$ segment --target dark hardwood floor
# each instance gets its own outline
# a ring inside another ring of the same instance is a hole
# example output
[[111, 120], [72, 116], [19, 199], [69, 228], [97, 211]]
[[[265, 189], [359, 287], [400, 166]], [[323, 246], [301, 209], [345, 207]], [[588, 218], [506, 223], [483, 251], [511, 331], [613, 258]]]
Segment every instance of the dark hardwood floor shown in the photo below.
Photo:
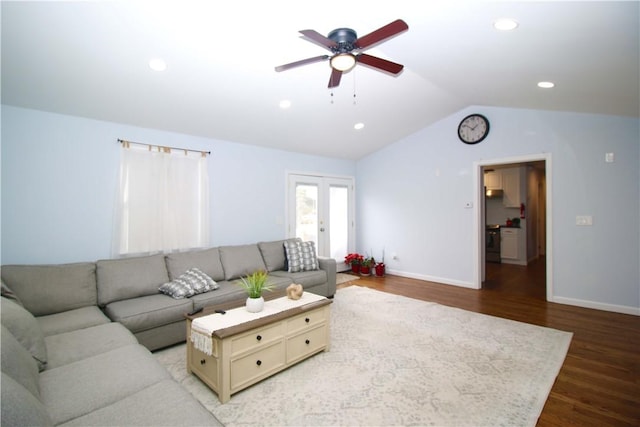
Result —
[[574, 333], [565, 361], [551, 391], [537, 425], [542, 426], [640, 426], [640, 317], [546, 302], [545, 267], [544, 258], [530, 263], [527, 267], [502, 264], [487, 264], [486, 280], [481, 291], [390, 275], [383, 277], [363, 277], [358, 280], [342, 284], [337, 287], [357, 285], [486, 314], [553, 328]]

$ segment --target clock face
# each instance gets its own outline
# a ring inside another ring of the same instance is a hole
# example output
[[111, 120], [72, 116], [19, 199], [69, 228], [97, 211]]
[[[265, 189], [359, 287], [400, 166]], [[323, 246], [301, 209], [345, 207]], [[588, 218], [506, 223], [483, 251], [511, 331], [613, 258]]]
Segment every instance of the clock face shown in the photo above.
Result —
[[480, 142], [485, 139], [489, 132], [489, 122], [487, 118], [479, 114], [473, 114], [464, 118], [461, 122], [458, 128], [458, 135], [462, 142], [469, 144], [475, 144]]

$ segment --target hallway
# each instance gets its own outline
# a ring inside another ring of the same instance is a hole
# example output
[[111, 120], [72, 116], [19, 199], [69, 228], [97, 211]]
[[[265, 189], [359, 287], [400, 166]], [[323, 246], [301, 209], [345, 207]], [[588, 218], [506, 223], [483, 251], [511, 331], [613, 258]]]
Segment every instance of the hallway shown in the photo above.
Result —
[[483, 290], [498, 291], [502, 293], [529, 297], [537, 299], [546, 300], [546, 261], [545, 257], [539, 257], [531, 262], [526, 266], [498, 263], [486, 263], [486, 279], [481, 286]]

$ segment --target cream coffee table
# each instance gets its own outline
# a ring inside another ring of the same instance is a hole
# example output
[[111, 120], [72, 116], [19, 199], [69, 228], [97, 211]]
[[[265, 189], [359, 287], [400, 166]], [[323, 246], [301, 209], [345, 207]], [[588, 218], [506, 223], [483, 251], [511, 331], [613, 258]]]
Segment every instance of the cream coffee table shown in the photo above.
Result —
[[286, 296], [265, 302], [265, 309], [259, 313], [248, 313], [244, 306], [230, 309], [228, 305], [206, 307], [202, 312], [196, 315], [187, 315], [187, 371], [194, 374], [218, 394], [219, 400], [223, 403], [227, 402], [231, 395], [321, 351], [326, 351], [330, 348], [329, 327], [329, 305], [333, 301], [324, 297], [305, 292], [300, 300], [290, 300]]

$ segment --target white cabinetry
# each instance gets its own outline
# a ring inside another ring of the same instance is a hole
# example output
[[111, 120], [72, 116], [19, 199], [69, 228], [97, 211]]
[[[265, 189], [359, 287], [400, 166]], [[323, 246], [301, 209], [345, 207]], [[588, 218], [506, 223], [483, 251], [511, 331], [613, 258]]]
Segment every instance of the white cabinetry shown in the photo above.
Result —
[[502, 169], [502, 171], [503, 206], [508, 207], [519, 208], [522, 201], [522, 194], [521, 187], [524, 182], [522, 175], [524, 174], [523, 168], [517, 168], [510, 168]]
[[502, 174], [498, 171], [489, 171], [484, 173], [484, 185], [487, 190], [502, 190]]
[[526, 256], [526, 239], [522, 229], [518, 228], [507, 228], [503, 227], [501, 230], [501, 262], [509, 264], [527, 265]]

